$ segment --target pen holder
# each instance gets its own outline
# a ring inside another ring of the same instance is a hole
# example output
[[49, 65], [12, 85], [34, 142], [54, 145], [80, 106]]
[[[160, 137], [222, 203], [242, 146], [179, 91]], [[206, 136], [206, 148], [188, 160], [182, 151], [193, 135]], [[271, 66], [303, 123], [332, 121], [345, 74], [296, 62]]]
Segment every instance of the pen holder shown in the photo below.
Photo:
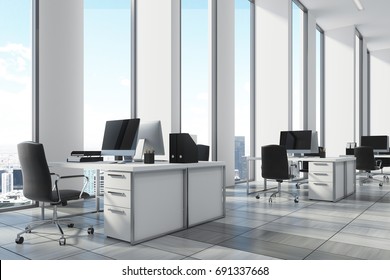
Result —
[[147, 164], [154, 164], [155, 160], [155, 158], [154, 160], [155, 154], [153, 153], [145, 153], [144, 156], [144, 163]]

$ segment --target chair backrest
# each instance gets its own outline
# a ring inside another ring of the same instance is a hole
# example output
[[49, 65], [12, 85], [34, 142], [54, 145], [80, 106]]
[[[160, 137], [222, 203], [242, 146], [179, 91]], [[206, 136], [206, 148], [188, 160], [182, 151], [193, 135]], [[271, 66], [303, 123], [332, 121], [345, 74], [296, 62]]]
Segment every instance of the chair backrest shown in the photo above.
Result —
[[43, 146], [42, 144], [33, 142], [24, 142], [17, 145], [19, 160], [21, 165], [23, 180], [23, 192], [25, 197], [34, 201], [51, 202], [53, 201], [52, 196], [52, 182], [50, 173], [46, 159]]
[[197, 145], [198, 149], [198, 160], [201, 161], [208, 161], [209, 159], [209, 146], [200, 144]]
[[361, 147], [356, 147], [354, 151], [354, 154], [356, 158], [356, 169], [359, 170], [375, 170], [376, 168], [376, 163], [373, 150], [373, 147], [365, 146], [359, 146]]
[[262, 170], [262, 177], [266, 179], [282, 180], [290, 178], [289, 173], [288, 161], [286, 148], [284, 146], [276, 145], [261, 146]]

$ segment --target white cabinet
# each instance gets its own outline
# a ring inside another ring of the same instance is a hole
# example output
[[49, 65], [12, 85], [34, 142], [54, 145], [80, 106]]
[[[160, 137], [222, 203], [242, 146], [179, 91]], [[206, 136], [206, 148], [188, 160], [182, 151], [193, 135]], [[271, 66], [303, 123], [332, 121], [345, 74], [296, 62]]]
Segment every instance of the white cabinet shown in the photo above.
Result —
[[130, 242], [131, 240], [131, 174], [128, 172], [119, 172], [105, 171], [104, 176], [105, 187], [104, 194], [104, 219], [105, 221], [104, 226], [105, 236], [112, 237]]
[[332, 201], [334, 202], [339, 200], [354, 192], [355, 188], [354, 182], [355, 180], [354, 159], [338, 158], [326, 158], [328, 159], [309, 160], [309, 172], [308, 176], [309, 182], [309, 199], [317, 200]]

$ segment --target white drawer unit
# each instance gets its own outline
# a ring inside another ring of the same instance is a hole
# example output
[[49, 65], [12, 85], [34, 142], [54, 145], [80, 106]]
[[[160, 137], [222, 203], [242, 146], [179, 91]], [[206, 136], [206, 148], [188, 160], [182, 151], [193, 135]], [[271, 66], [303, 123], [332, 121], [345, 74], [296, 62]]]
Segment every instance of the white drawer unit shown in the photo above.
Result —
[[127, 172], [109, 171], [104, 171], [104, 178], [105, 185], [104, 196], [104, 231], [106, 236], [126, 241], [131, 243], [131, 173]]
[[309, 199], [317, 200], [332, 201], [338, 201], [344, 197], [344, 164], [339, 162], [314, 162], [309, 162], [309, 172], [308, 176], [309, 182]]

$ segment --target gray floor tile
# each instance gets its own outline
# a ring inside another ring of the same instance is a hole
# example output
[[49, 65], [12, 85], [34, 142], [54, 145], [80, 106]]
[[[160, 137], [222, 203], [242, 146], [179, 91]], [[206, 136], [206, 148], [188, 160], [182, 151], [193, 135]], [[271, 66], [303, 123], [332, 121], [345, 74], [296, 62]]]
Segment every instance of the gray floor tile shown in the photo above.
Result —
[[209, 222], [195, 227], [195, 228], [203, 230], [212, 231], [226, 234], [231, 235], [238, 235], [242, 234], [251, 230], [252, 228], [241, 226], [229, 224], [213, 222]]
[[243, 237], [238, 237], [225, 241], [217, 245], [239, 250], [267, 256], [280, 259], [293, 260], [298, 260], [303, 259], [312, 251], [307, 249], [275, 243], [249, 238]]
[[338, 255], [326, 252], [319, 251], [315, 251], [305, 258], [307, 260], [359, 260], [358, 258], [348, 257], [350, 256]]
[[216, 232], [214, 231], [204, 230], [196, 228], [193, 228], [186, 230], [171, 234], [174, 236], [188, 239], [207, 243], [212, 244], [217, 244], [226, 240], [230, 239], [234, 237], [234, 235]]
[[197, 259], [208, 260], [270, 260], [275, 259], [275, 258], [259, 254], [256, 254], [244, 251], [237, 250], [219, 246], [213, 246], [203, 251], [193, 255], [192, 257]]
[[390, 250], [383, 250], [376, 248], [369, 247], [351, 244], [340, 242], [328, 241], [320, 247], [317, 251], [330, 253], [333, 254], [343, 256], [360, 259], [371, 260], [390, 260]]
[[143, 245], [152, 247], [158, 249], [186, 256], [190, 256], [196, 253], [205, 250], [213, 245], [206, 243], [178, 237], [170, 235], [165, 236], [145, 242], [144, 241]]
[[103, 255], [110, 258], [120, 260], [177, 260], [185, 258], [185, 256], [168, 252], [166, 251], [160, 250], [146, 246], [141, 244], [132, 246], [128, 243], [120, 242], [94, 250], [91, 252], [101, 255]]
[[240, 236], [254, 239], [263, 240], [269, 242], [287, 245], [314, 250], [315, 249], [325, 242], [325, 240], [295, 235], [293, 234], [282, 233], [273, 231], [265, 230], [258, 228]]

